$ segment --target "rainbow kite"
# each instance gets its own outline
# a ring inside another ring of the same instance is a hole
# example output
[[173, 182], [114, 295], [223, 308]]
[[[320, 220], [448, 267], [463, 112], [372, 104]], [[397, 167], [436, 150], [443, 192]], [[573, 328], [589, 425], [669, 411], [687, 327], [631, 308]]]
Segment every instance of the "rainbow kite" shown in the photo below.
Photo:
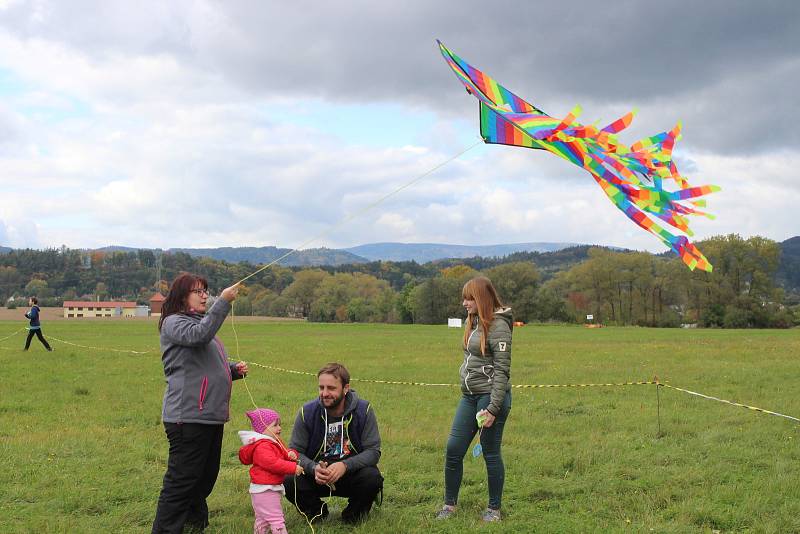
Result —
[[[486, 143], [507, 145], [546, 150], [588, 171], [613, 203], [639, 226], [654, 235], [679, 256], [692, 271], [696, 268], [710, 272], [713, 267], [701, 252], [683, 235], [674, 235], [657, 224], [650, 216], [656, 217], [689, 236], [693, 235], [688, 226], [687, 215], [701, 215], [713, 219], [712, 215], [699, 211], [695, 207], [705, 207], [704, 196], [720, 189], [716, 186], [691, 187], [685, 178], [680, 175], [672, 158], [672, 149], [680, 134], [680, 123], [671, 130], [638, 141], [629, 147], [619, 143], [615, 135], [631, 124], [635, 112], [629, 113], [601, 129], [591, 125], [582, 125], [575, 120], [581, 111], [577, 106], [562, 121], [552, 117], [515, 95], [482, 72], [474, 68], [437, 41], [443, 56], [469, 93], [479, 99], [481, 135]], [[673, 179], [680, 188], [675, 191], [664, 190], [661, 183], [666, 179]]]

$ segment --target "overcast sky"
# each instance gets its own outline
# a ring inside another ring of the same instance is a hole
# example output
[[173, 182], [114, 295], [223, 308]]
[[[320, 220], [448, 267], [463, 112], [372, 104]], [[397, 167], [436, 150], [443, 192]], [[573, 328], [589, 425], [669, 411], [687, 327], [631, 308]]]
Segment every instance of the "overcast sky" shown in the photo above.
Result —
[[[724, 190], [709, 197], [709, 209], [717, 220], [693, 219], [697, 239], [720, 234], [760, 235], [780, 241], [800, 233], [800, 104], [800, 1], [745, 1], [513, 2], [405, 0], [401, 2], [215, 1], [48, 1], [0, 0], [0, 245], [16, 247], [98, 247], [112, 244], [144, 247], [297, 246], [321, 234], [310, 246], [343, 247], [381, 241], [481, 244], [539, 241], [589, 243], [662, 251], [660, 242], [633, 224], [611, 204], [589, 174], [545, 152], [481, 144], [365, 214], [360, 210], [478, 142], [477, 101], [467, 94], [440, 55], [435, 38], [527, 100], [558, 118], [580, 103], [583, 122], [611, 121], [634, 107], [639, 112], [623, 143], [663, 131], [682, 121], [684, 134], [675, 151], [679, 168], [693, 185], [716, 184]], [[339, 220], [356, 214], [351, 222], [334, 227]]]

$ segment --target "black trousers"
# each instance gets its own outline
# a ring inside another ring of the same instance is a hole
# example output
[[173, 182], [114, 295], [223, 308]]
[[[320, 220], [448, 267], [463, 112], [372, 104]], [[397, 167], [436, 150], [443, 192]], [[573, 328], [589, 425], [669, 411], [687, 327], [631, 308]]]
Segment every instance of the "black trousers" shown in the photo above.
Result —
[[[383, 487], [383, 478], [377, 467], [366, 467], [354, 472], [346, 472], [334, 485], [336, 489], [332, 492], [333, 496], [348, 497], [348, 504], [342, 512], [342, 520], [351, 523], [364, 519], [369, 512], [376, 497]], [[284, 485], [287, 499], [306, 515], [309, 520], [320, 514], [323, 519], [327, 515], [327, 509], [320, 497], [327, 497], [332, 494], [330, 488], [325, 485], [320, 485], [315, 482], [313, 472], [297, 477], [291, 475], [285, 478]]]
[[37, 329], [33, 329], [29, 330], [25, 345], [25, 350], [29, 349], [31, 341], [34, 335], [36, 335], [40, 341], [48, 351], [52, 350], [50, 346], [44, 337], [42, 333], [41, 328]]
[[188, 423], [163, 423], [169, 442], [169, 454], [167, 467], [152, 529], [152, 533], [182, 533], [184, 526], [201, 531], [208, 526], [208, 510], [206, 499], [211, 492], [218, 476], [223, 435], [223, 425], [212, 425]]

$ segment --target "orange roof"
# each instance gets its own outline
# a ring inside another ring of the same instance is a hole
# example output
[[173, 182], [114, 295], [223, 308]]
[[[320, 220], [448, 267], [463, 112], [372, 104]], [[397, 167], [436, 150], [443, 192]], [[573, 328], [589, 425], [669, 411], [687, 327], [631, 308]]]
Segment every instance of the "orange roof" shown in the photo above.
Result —
[[118, 307], [125, 308], [133, 308], [137, 307], [136, 302], [108, 301], [64, 301], [63, 307], [68, 308], [68, 307], [101, 308], [114, 308]]
[[150, 298], [150, 302], [162, 302], [166, 300], [166, 296], [165, 298], [161, 293], [156, 293]]

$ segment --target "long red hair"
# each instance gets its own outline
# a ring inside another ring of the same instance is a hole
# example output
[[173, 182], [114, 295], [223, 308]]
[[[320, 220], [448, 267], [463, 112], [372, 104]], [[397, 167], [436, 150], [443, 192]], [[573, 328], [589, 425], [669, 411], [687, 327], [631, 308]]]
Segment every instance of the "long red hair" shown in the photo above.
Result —
[[482, 355], [486, 354], [486, 345], [489, 329], [494, 317], [494, 311], [503, 307], [495, 289], [488, 278], [481, 276], [470, 280], [463, 286], [462, 293], [463, 300], [475, 300], [477, 307], [477, 319], [472, 312], [468, 314], [465, 326], [463, 342], [465, 350], [467, 347], [467, 343], [476, 319], [481, 330], [480, 346]]

